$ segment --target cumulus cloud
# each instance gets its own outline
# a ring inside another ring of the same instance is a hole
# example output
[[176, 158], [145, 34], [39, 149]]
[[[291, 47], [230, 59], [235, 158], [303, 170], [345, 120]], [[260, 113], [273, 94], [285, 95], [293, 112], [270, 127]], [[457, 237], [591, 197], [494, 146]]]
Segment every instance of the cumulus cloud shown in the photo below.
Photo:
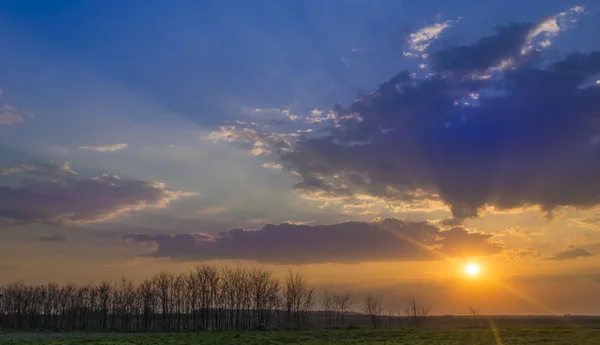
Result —
[[[23, 179], [19, 187], [14, 188], [0, 186], [0, 218], [19, 224], [35, 223], [58, 224], [99, 222], [135, 211], [150, 208], [162, 208], [166, 206], [172, 201], [189, 194], [185, 192], [167, 189], [164, 183], [152, 181], [132, 180], [122, 180], [117, 176], [103, 175], [86, 179], [79, 179], [71, 178], [62, 180], [40, 181], [29, 179]], [[52, 175], [69, 176], [78, 175], [67, 165], [62, 165], [63, 169], [50, 169], [48, 165], [43, 168], [30, 169], [22, 168], [26, 172], [41, 175]], [[10, 173], [17, 173], [11, 170]]]
[[286, 223], [278, 225], [268, 224], [257, 230], [235, 229], [226, 231], [214, 236], [201, 233], [151, 236], [145, 234], [135, 233], [124, 235], [123, 240], [136, 244], [154, 245], [155, 251], [152, 255], [162, 257], [170, 257], [187, 260], [233, 259], [254, 260], [267, 263], [305, 264], [333, 262], [347, 263], [373, 261], [404, 261], [437, 260], [450, 256], [475, 255], [490, 255], [500, 253], [502, 249], [500, 245], [489, 242], [491, 235], [470, 231], [461, 227], [444, 230], [425, 222], [407, 222], [396, 219], [386, 219], [381, 221], [371, 223], [355, 222], [316, 226]]
[[127, 149], [128, 145], [124, 143], [119, 143], [117, 144], [110, 144], [94, 146], [80, 146], [79, 148], [83, 150], [86, 150], [98, 152], [113, 152], [122, 150]]
[[583, 258], [592, 256], [592, 254], [585, 249], [580, 247], [571, 247], [567, 249], [566, 250], [555, 253], [553, 256], [548, 258], [547, 260], [553, 260], [560, 261], [574, 259], [579, 258]]
[[[408, 71], [404, 71], [382, 84], [376, 91], [361, 98], [346, 108], [337, 105], [334, 110], [338, 119], [335, 126], [326, 127], [318, 136], [301, 137], [287, 150], [278, 152], [282, 164], [301, 179], [294, 189], [310, 199], [353, 205], [369, 199], [400, 206], [396, 210], [407, 210], [403, 205], [418, 204], [435, 208], [445, 204], [453, 214], [456, 224], [466, 218], [476, 217], [491, 207], [498, 211], [536, 207], [549, 216], [564, 207], [587, 208], [600, 204], [600, 157], [597, 145], [590, 145], [590, 140], [600, 134], [600, 87], [580, 87], [600, 72], [600, 52], [573, 53], [556, 62], [546, 64], [539, 52], [521, 52], [534, 35], [551, 37], [557, 32], [545, 19], [538, 23], [519, 23], [500, 27], [494, 35], [467, 45], [444, 47], [431, 53], [429, 63], [434, 73], [427, 78], [417, 79]], [[490, 78], [478, 78], [492, 69], [500, 73]]]
[[33, 175], [53, 177], [73, 177], [79, 175], [71, 167], [68, 162], [62, 163], [53, 161], [51, 162], [39, 162], [28, 164], [24, 164], [17, 166], [0, 170], [0, 174], [5, 176], [14, 174], [25, 173]]
[[44, 242], [66, 242], [68, 241], [66, 237], [63, 235], [58, 233], [53, 235], [47, 236], [39, 236], [38, 239], [39, 241]]

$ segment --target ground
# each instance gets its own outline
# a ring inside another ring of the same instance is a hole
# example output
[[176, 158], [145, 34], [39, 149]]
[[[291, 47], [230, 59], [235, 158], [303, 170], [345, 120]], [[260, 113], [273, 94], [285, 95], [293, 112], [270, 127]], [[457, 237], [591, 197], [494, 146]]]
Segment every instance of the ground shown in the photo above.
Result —
[[14, 332], [0, 333], [0, 344], [72, 345], [89, 344], [118, 345], [169, 344], [173, 345], [196, 344], [300, 344], [346, 344], [431, 345], [508, 345], [579, 345], [600, 345], [600, 330], [579, 329], [540, 328], [538, 329], [508, 329], [495, 332], [489, 329], [453, 330], [330, 330], [296, 331], [199, 333], [173, 334], [102, 334], [38, 332], [34, 333]]

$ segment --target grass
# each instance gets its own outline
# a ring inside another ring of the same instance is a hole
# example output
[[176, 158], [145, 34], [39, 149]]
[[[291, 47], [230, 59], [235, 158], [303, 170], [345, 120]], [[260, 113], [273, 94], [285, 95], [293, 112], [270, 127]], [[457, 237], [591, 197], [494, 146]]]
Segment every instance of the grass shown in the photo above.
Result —
[[600, 330], [580, 329], [559, 329], [541, 328], [539, 329], [512, 329], [500, 330], [496, 335], [490, 330], [479, 329], [465, 330], [338, 330], [290, 331], [256, 332], [241, 332], [166, 334], [102, 334], [68, 333], [58, 336], [49, 336], [32, 333], [8, 333], [0, 336], [0, 344], [70, 345], [81, 344], [116, 345], [145, 345], [230, 344], [328, 344], [356, 344], [423, 345], [427, 344], [452, 345], [560, 345], [600, 345]]

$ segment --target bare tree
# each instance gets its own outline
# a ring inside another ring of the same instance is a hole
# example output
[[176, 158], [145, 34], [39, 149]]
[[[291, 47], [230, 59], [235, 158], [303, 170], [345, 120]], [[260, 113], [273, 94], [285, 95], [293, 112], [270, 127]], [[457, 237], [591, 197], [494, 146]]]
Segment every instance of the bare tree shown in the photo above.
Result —
[[421, 303], [413, 296], [411, 296], [408, 301], [408, 305], [405, 310], [405, 314], [409, 319], [412, 325], [416, 327], [421, 327], [425, 324], [426, 320], [430, 313], [431, 308], [430, 304], [426, 303]]
[[270, 328], [281, 322], [282, 308], [289, 324], [297, 328], [310, 326], [310, 315], [314, 302], [314, 290], [300, 274], [290, 272], [284, 283], [273, 276], [273, 272], [263, 268], [251, 269], [240, 267], [236, 269], [221, 268], [211, 265], [200, 265], [191, 273], [177, 275], [164, 271], [142, 281], [138, 284], [124, 278], [117, 282], [103, 281], [98, 284], [77, 285], [71, 283], [60, 285], [53, 283], [42, 285], [27, 285], [20, 281], [0, 286], [0, 327], [18, 329], [55, 329], [93, 331], [152, 331], [171, 332], [180, 331], [249, 329], [257, 327]]
[[345, 325], [345, 317], [349, 309], [353, 303], [352, 299], [352, 295], [349, 291], [344, 293], [339, 293], [334, 294], [334, 301], [337, 313], [336, 316], [336, 320], [343, 328]]
[[289, 327], [293, 324], [298, 328], [309, 325], [309, 313], [312, 309], [314, 304], [314, 298], [315, 292], [314, 288], [308, 286], [306, 279], [298, 273], [294, 273], [290, 270], [284, 284], [283, 299], [283, 303], [286, 309], [286, 322]]
[[471, 305], [469, 305], [469, 312], [473, 322], [472, 326], [475, 328], [479, 328], [479, 321], [481, 314], [479, 310]]
[[325, 288], [321, 297], [320, 301], [320, 305], [322, 309], [325, 314], [326, 322], [326, 327], [333, 327], [333, 316], [335, 307], [334, 302], [334, 293], [330, 292], [327, 288]]
[[382, 313], [383, 313], [384, 309], [381, 299], [378, 297], [376, 297], [369, 293], [365, 298], [364, 303], [364, 313], [370, 317], [373, 328], [374, 330], [378, 327]]

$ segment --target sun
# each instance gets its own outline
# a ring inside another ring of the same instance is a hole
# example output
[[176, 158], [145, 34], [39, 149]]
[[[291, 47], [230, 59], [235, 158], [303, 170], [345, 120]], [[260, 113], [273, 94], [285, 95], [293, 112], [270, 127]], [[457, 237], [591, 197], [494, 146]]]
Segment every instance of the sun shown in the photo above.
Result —
[[480, 273], [480, 269], [479, 265], [472, 263], [468, 264], [467, 263], [464, 267], [464, 273], [469, 276], [475, 276], [479, 274]]

